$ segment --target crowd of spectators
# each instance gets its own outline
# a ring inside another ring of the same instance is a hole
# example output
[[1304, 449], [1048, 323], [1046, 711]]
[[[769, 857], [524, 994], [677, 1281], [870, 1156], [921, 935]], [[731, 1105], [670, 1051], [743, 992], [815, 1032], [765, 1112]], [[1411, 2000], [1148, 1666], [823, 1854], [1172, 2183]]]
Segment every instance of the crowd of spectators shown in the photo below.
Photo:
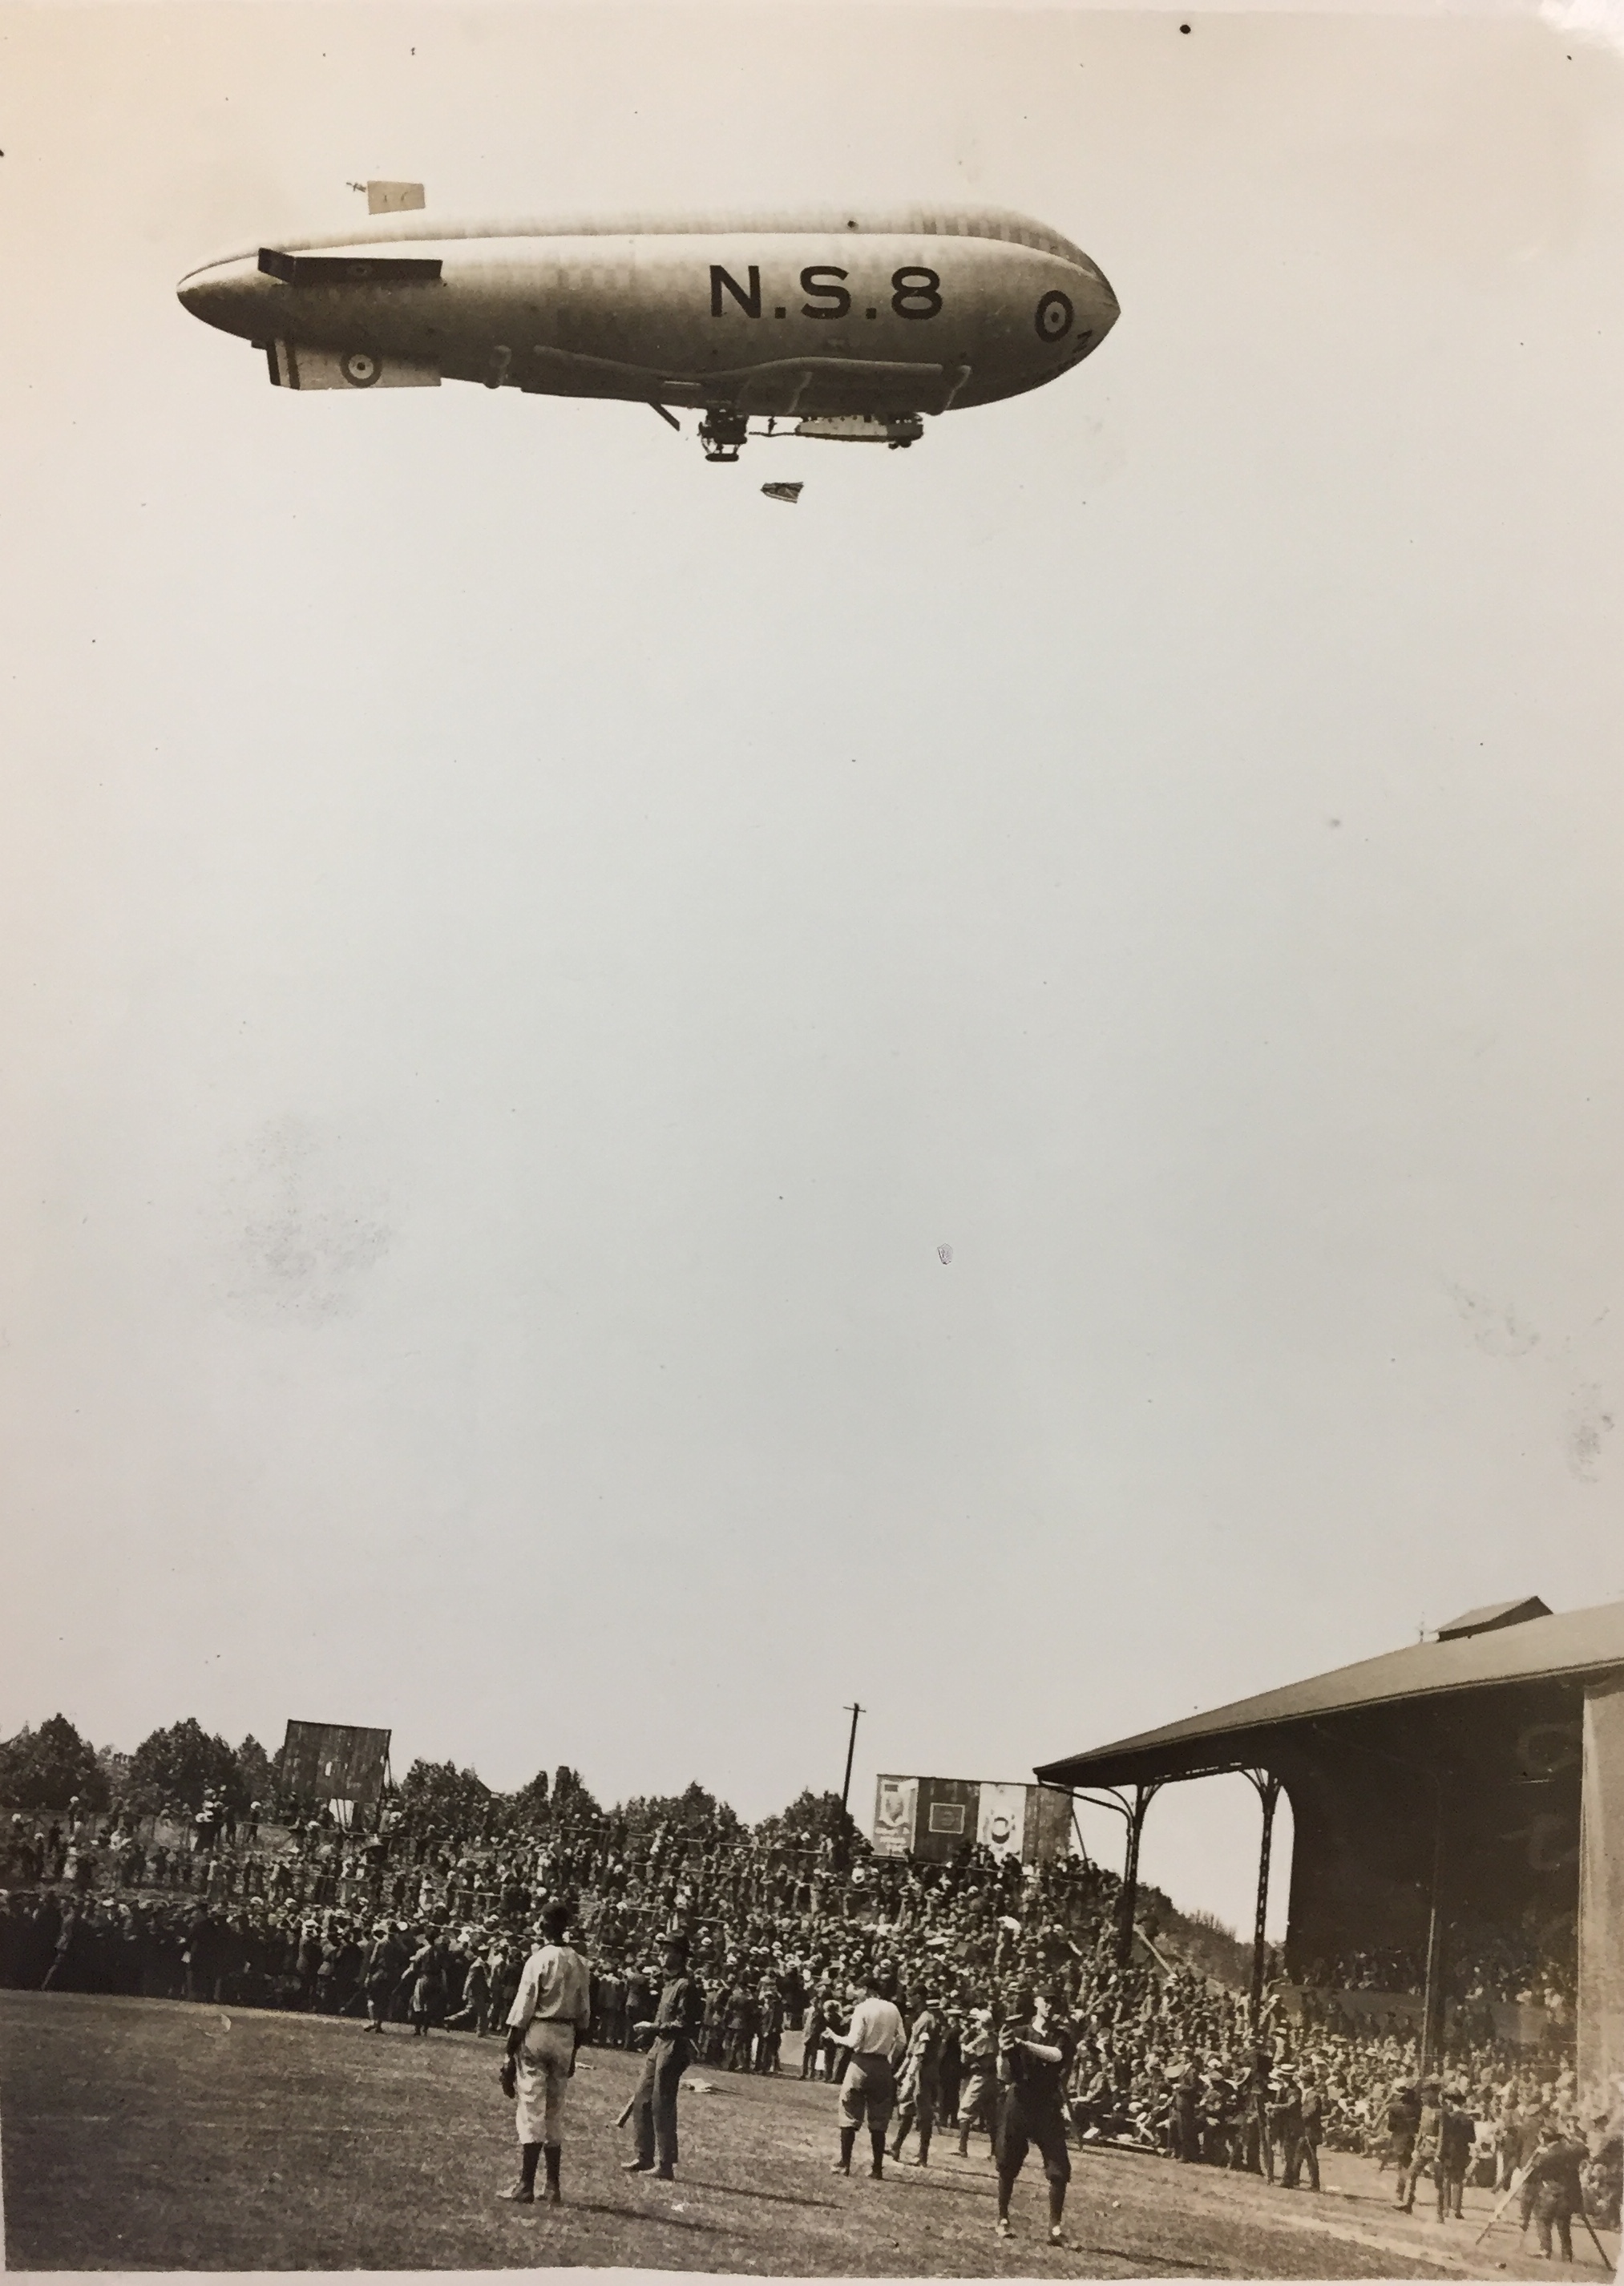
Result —
[[[1394, 2100], [1418, 2079], [1417, 2038], [1401, 2023], [1360, 2018], [1271, 1976], [1256, 2025], [1250, 1998], [1139, 1934], [1123, 1954], [1119, 1881], [1080, 1855], [1035, 1866], [974, 1849], [946, 1865], [873, 1857], [847, 1833], [753, 1837], [740, 1827], [695, 1832], [614, 1815], [522, 1822], [499, 1809], [470, 1833], [418, 1816], [347, 1833], [325, 1813], [274, 1825], [208, 1803], [192, 1817], [139, 1821], [123, 1813], [11, 1824], [0, 1901], [0, 1983], [364, 2015], [375, 2024], [483, 2033], [502, 2022], [543, 1904], [566, 1899], [593, 1970], [594, 2039], [629, 2046], [653, 2008], [660, 1936], [683, 1927], [705, 1996], [700, 2064], [769, 2074], [782, 2069], [784, 2033], [797, 2033], [802, 2076], [837, 2076], [847, 2016], [872, 1970], [895, 1977], [910, 2014], [928, 2000], [946, 2024], [942, 2100], [953, 2120], [960, 2060], [997, 2021], [1001, 1993], [1014, 1981], [1059, 1990], [1080, 2033], [1069, 2101], [1078, 2139], [1133, 2143], [1182, 2160], [1231, 2167], [1261, 2164], [1258, 2071], [1312, 2097], [1316, 2136], [1329, 2147], [1383, 2155]], [[1589, 2137], [1596, 2217], [1617, 2207], [1617, 2138], [1579, 2118], [1567, 2047], [1532, 2058], [1505, 2046], [1467, 2009], [1456, 2011], [1444, 2066], [1478, 2127], [1473, 2165], [1493, 2180], [1531, 2120]], [[1401, 1991], [1416, 1981], [1413, 1959], [1374, 1951], [1311, 1972], [1310, 1983]]]
[[[1539, 2007], [1563, 2022], [1571, 2014], [1576, 1993], [1577, 1947], [1570, 1918], [1558, 1932], [1547, 1926], [1519, 1928], [1489, 1927], [1473, 1922], [1451, 1931], [1448, 1951], [1450, 1986], [1461, 2006], [1479, 2009], [1497, 2002]], [[1414, 1948], [1372, 1947], [1309, 1966], [1305, 1981], [1313, 1989], [1326, 1991], [1404, 1994], [1420, 1991], [1425, 1982], [1425, 1954]]]

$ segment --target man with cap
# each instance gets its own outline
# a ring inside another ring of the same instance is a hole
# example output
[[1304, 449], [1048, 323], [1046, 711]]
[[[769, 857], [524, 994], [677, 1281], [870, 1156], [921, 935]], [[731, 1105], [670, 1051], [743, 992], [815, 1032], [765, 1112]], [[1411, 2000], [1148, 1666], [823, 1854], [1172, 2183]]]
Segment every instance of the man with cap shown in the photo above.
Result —
[[532, 2203], [538, 2159], [546, 2157], [546, 2204], [559, 2205], [563, 2114], [567, 2082], [574, 2070], [576, 2050], [590, 2022], [590, 1976], [587, 1963], [566, 1942], [571, 1918], [566, 1905], [554, 1903], [542, 1913], [541, 1943], [524, 1962], [516, 1995], [508, 2014], [508, 2055], [500, 2073], [504, 2092], [516, 2100], [516, 2128], [521, 2153], [521, 2174], [501, 2196], [516, 2203]]
[[917, 2124], [918, 2146], [914, 2165], [926, 2165], [936, 2114], [939, 2092], [938, 2074], [942, 2044], [941, 2021], [930, 1995], [924, 1995], [910, 2031], [898, 2082], [896, 2124], [890, 2149], [891, 2158], [901, 2162], [903, 2143]]
[[853, 2009], [849, 2023], [838, 2038], [848, 2058], [838, 2104], [840, 2154], [831, 2172], [848, 2175], [857, 2132], [866, 2124], [871, 2148], [871, 2177], [882, 2180], [887, 2133], [895, 2101], [895, 2069], [907, 2047], [907, 2033], [895, 2000], [895, 1981], [889, 1972], [881, 1968], [867, 1975], [863, 1997]]
[[626, 2040], [627, 1985], [617, 1961], [611, 1959], [599, 1975], [597, 1994], [599, 2022], [595, 2037], [602, 2046], [623, 2048]]
[[1236, 2140], [1244, 2145], [1244, 2124], [1238, 2112], [1238, 2096], [1235, 2084], [1226, 2072], [1221, 2057], [1212, 2055], [1207, 2059], [1198, 2100], [1202, 2162], [1218, 2167], [1228, 2166]]
[[1421, 2113], [1418, 2092], [1413, 2084], [1406, 2084], [1397, 2088], [1387, 2106], [1384, 2123], [1389, 2141], [1381, 2164], [1384, 2169], [1391, 2158], [1398, 2172], [1395, 2196], [1397, 2204], [1404, 2205], [1407, 2176], [1415, 2145]]
[[1036, 1994], [1030, 1987], [1015, 1987], [998, 2039], [999, 2104], [995, 2152], [997, 2172], [997, 2235], [1010, 2237], [1009, 2205], [1013, 2186], [1031, 2145], [1037, 2145], [1048, 2184], [1049, 2242], [1064, 2244], [1062, 2216], [1071, 2172], [1064, 2110], [1064, 2092], [1076, 2054], [1076, 2040], [1064, 2015], [1062, 1995], [1052, 1989]]
[[803, 2080], [817, 2077], [827, 2024], [824, 2005], [825, 1989], [821, 1985], [811, 1994], [803, 2022], [803, 2038], [800, 2076]]
[[[1281, 2180], [1284, 2188], [1297, 2189], [1305, 2153], [1305, 2140], [1302, 2094], [1295, 2072], [1283, 2069], [1275, 2078], [1268, 2115], [1271, 2142], [1281, 2159]], [[1313, 2188], [1319, 2189], [1317, 2155], [1310, 2147], [1306, 2153]]]
[[1199, 2106], [1201, 2092], [1201, 2077], [1194, 2060], [1186, 2060], [1173, 2082], [1170, 2118], [1171, 2155], [1179, 2162], [1194, 2164], [1200, 2159]]
[[781, 2068], [781, 2046], [785, 2014], [778, 1977], [769, 1970], [762, 1978], [757, 1991], [758, 2032], [755, 2069], [760, 2074], [777, 2074]]
[[473, 2029], [480, 2038], [485, 2037], [490, 2017], [490, 1977], [487, 1961], [479, 1949], [477, 1934], [470, 1929], [464, 1938], [466, 1960], [460, 2009], [446, 2019], [447, 2029]]
[[505, 2023], [518, 1990], [524, 1959], [511, 1935], [505, 1935], [497, 1941], [489, 1957], [491, 1992], [490, 2006], [493, 2022]]
[[1400, 2187], [1400, 2203], [1406, 2212], [1413, 2211], [1416, 2185], [1429, 2168], [1437, 2173], [1438, 2144], [1442, 2116], [1439, 2082], [1434, 2077], [1423, 2082], [1420, 2092], [1421, 2101], [1411, 2156]]
[[939, 2012], [942, 2021], [942, 2035], [938, 2069], [938, 2116], [942, 2125], [956, 2129], [958, 2120], [958, 2097], [963, 2071], [962, 2053], [962, 2022], [958, 2009], [948, 2005]]
[[1463, 2109], [1464, 2097], [1460, 2087], [1452, 2086], [1443, 2091], [1434, 2164], [1439, 2220], [1462, 2219], [1464, 2181], [1476, 2134], [1475, 2120]]
[[1541, 2258], [1549, 2259], [1552, 2252], [1552, 2226], [1556, 2227], [1561, 2258], [1565, 2264], [1573, 2261], [1571, 2222], [1573, 2212], [1585, 2211], [1581, 2170], [1588, 2155], [1584, 2143], [1565, 2138], [1556, 2125], [1549, 2122], [1539, 2127], [1537, 2146], [1526, 2166], [1520, 2193], [1521, 2224], [1525, 2233], [1531, 2217], [1536, 2224]]
[[996, 2140], [997, 2070], [997, 2039], [991, 2007], [979, 2006], [971, 2008], [961, 2040], [960, 2058], [963, 2074], [958, 2100], [958, 2155], [968, 2156], [969, 2136], [973, 2127], [984, 2128], [990, 2139]]
[[1318, 2150], [1324, 2135], [1325, 2110], [1324, 2099], [1313, 2067], [1305, 2066], [1299, 2074], [1301, 2128], [1297, 2156], [1307, 2174], [1309, 2187], [1315, 2193], [1320, 2191]]
[[622, 2165], [629, 2173], [654, 2173], [657, 2180], [673, 2180], [679, 2155], [677, 2100], [682, 2077], [692, 2059], [694, 2037], [704, 2015], [704, 1994], [690, 1973], [687, 1938], [674, 1934], [666, 1940], [661, 1990], [652, 2022], [634, 2028], [651, 2035], [648, 2061], [633, 2104], [632, 2117], [636, 2137], [636, 2157]]
[[1232, 2143], [1231, 2169], [1257, 2169], [1272, 2185], [1275, 2179], [1274, 2144], [1271, 2125], [1273, 2056], [1270, 2049], [1261, 2039], [1253, 2045], [1251, 2058], [1239, 2089], [1242, 2106], [1242, 2123]]

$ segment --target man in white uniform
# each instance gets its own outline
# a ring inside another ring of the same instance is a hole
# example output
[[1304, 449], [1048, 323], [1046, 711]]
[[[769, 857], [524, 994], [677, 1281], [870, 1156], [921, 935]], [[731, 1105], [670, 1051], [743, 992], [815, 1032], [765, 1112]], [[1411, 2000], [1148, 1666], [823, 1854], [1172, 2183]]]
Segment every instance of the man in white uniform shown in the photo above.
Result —
[[545, 2203], [559, 2205], [563, 2111], [567, 2079], [573, 2073], [576, 2050], [590, 2022], [590, 1975], [587, 1963], [564, 1942], [569, 1927], [568, 1908], [554, 1904], [542, 1914], [543, 1943], [526, 1959], [516, 1997], [508, 2014], [508, 2054], [500, 2074], [505, 2093], [516, 2100], [516, 2127], [521, 2151], [521, 2174], [501, 2197], [517, 2203], [532, 2203], [539, 2156], [546, 2159]]
[[835, 2037], [851, 2053], [839, 2098], [840, 2155], [832, 2172], [848, 2175], [857, 2130], [867, 2123], [872, 2152], [871, 2176], [882, 2180], [887, 2128], [895, 2100], [895, 2068], [907, 2048], [907, 2033], [895, 1999], [895, 1979], [883, 1971], [868, 1978], [864, 1997], [854, 2010], [847, 2030]]

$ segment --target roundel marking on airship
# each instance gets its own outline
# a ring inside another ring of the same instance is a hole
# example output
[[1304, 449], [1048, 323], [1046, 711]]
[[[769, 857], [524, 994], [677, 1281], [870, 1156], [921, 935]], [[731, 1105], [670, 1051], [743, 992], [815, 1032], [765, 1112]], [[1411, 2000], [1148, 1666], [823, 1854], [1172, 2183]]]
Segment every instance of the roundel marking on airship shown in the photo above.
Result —
[[1052, 343], [1061, 340], [1070, 330], [1075, 319], [1074, 307], [1069, 298], [1061, 291], [1051, 291], [1045, 294], [1038, 302], [1035, 315], [1036, 330], [1040, 339]]
[[346, 382], [358, 388], [370, 387], [377, 382], [381, 370], [380, 359], [369, 352], [356, 351], [345, 354], [341, 362], [341, 369]]

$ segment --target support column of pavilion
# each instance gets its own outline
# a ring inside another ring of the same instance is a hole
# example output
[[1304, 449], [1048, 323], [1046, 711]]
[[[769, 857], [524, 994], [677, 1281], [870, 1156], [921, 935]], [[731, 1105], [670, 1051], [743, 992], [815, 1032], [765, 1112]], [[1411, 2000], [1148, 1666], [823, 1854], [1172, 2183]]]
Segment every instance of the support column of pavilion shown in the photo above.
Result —
[[[1073, 1798], [1113, 1809], [1123, 1817], [1126, 1829], [1123, 1872], [1120, 1895], [1116, 1950], [1118, 1965], [1126, 1965], [1131, 1958], [1136, 1918], [1139, 1870], [1143, 1825], [1150, 1803], [1167, 1780], [1156, 1779], [1135, 1785], [1131, 1798], [1116, 1787], [1105, 1788], [1100, 1794], [1076, 1792]], [[1263, 1815], [1255, 1912], [1250, 2010], [1250, 2026], [1255, 2036], [1261, 2018], [1266, 1962], [1266, 1928], [1274, 1816], [1283, 1787], [1281, 1779], [1268, 1770], [1248, 1768], [1242, 1772], [1257, 1793]]]
[[1266, 1965], [1266, 1921], [1272, 1861], [1272, 1842], [1274, 1817], [1282, 1786], [1280, 1778], [1266, 1770], [1249, 1768], [1243, 1773], [1258, 1794], [1262, 1813], [1262, 1824], [1254, 1925], [1254, 1935], [1249, 2017], [1250, 2029], [1255, 2038], [1260, 2024]]
[[1447, 1835], [1441, 1781], [1435, 1780], [1434, 1841], [1429, 1904], [1429, 1920], [1419, 2079], [1423, 2082], [1441, 2073], [1444, 2052], [1447, 1960], [1447, 1888], [1448, 1864]]
[[1167, 1781], [1156, 1779], [1135, 1785], [1131, 1798], [1116, 1787], [1107, 1787], [1099, 1794], [1074, 1791], [1073, 1799], [1113, 1810], [1123, 1817], [1125, 1827], [1124, 1865], [1118, 1903], [1116, 1955], [1118, 1965], [1126, 1965], [1131, 1958], [1136, 1918], [1139, 1868], [1143, 1825], [1151, 1801]]

